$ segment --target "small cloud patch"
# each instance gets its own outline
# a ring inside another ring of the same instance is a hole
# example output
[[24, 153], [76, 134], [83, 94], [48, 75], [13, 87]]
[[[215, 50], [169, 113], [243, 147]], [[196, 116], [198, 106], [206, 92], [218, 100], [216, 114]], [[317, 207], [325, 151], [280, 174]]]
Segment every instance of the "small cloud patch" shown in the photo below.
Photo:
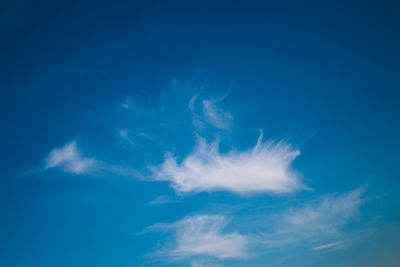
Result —
[[77, 147], [76, 140], [66, 144], [63, 147], [54, 149], [51, 151], [45, 159], [45, 163], [43, 168], [44, 170], [54, 168], [59, 168], [66, 172], [74, 174], [85, 174], [90, 172], [96, 164], [97, 162], [95, 159], [84, 157]]

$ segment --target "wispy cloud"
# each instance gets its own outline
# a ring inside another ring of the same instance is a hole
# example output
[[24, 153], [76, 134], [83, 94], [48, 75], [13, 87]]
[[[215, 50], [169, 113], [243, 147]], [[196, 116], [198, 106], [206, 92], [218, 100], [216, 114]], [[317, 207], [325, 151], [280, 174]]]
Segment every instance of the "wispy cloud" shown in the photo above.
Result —
[[60, 169], [67, 173], [78, 175], [84, 175], [107, 176], [114, 175], [131, 177], [142, 180], [148, 180], [147, 178], [135, 169], [130, 167], [111, 164], [106, 162], [84, 156], [83, 152], [79, 150], [76, 140], [74, 140], [61, 147], [54, 149], [48, 153], [44, 160], [44, 164], [40, 171], [51, 169]]
[[360, 195], [364, 192], [364, 188], [359, 188], [346, 194], [338, 195], [331, 195], [325, 196], [315, 203], [309, 204], [298, 210], [291, 210], [284, 218], [284, 223], [292, 229], [304, 230], [307, 229], [313, 230], [320, 233], [335, 233], [344, 226], [345, 226], [350, 219], [358, 217], [359, 213], [359, 208], [363, 202]]
[[45, 159], [45, 163], [42, 169], [59, 168], [66, 172], [74, 174], [85, 174], [91, 172], [96, 165], [97, 165], [97, 161], [95, 159], [86, 157], [78, 150], [76, 140], [68, 143], [63, 146], [64, 147], [53, 149]]
[[[144, 233], [150, 231], [174, 232], [174, 241], [171, 246], [166, 246], [155, 254], [174, 260], [191, 259], [197, 257], [214, 257], [216, 261], [227, 258], [238, 259], [250, 259], [262, 254], [269, 250], [278, 249], [289, 249], [293, 246], [309, 247], [314, 251], [335, 248], [347, 248], [350, 241], [348, 235], [344, 241], [343, 236], [345, 228], [351, 221], [357, 219], [360, 214], [360, 207], [364, 201], [361, 197], [366, 187], [362, 187], [347, 193], [339, 195], [326, 195], [305, 204], [298, 208], [293, 208], [276, 215], [270, 216], [263, 214], [258, 214], [263, 222], [263, 227], [257, 223], [253, 226], [251, 221], [235, 220], [229, 221], [230, 227], [240, 230], [248, 229], [244, 232], [225, 232], [228, 221], [227, 217], [222, 215], [198, 215], [187, 217], [174, 223], [167, 224], [161, 223], [148, 227]], [[205, 262], [195, 260], [192, 264], [200, 266]], [[333, 239], [340, 240], [335, 242], [328, 242]]]
[[154, 161], [154, 149], [159, 151], [157, 155], [163, 150], [174, 150], [182, 141], [181, 135], [187, 138], [193, 138], [194, 131], [204, 136], [210, 136], [216, 134], [229, 134], [233, 121], [233, 117], [230, 112], [222, 109], [223, 100], [227, 98], [231, 89], [219, 90], [202, 78], [196, 79], [182, 79], [174, 78], [160, 93], [149, 96], [136, 94], [137, 95], [128, 95], [116, 103], [100, 112], [93, 112], [92, 116], [105, 123], [111, 125], [120, 141], [144, 155], [144, 161], [149, 162]]
[[228, 222], [227, 218], [225, 216], [215, 215], [194, 215], [196, 216], [187, 217], [177, 222], [170, 224], [158, 224], [151, 227], [151, 230], [160, 230], [173, 231], [175, 234], [175, 243], [174, 247], [160, 251], [160, 254], [168, 256], [169, 258], [178, 260], [195, 256], [210, 256], [221, 259], [230, 258], [244, 258], [249, 257], [246, 237], [236, 232], [224, 233], [223, 231]]
[[360, 208], [364, 201], [361, 197], [365, 190], [365, 187], [361, 187], [348, 193], [337, 195], [330, 195], [324, 196], [315, 201], [306, 204], [299, 208], [294, 208], [290, 209], [285, 213], [275, 216], [275, 229], [271, 232], [263, 234], [263, 242], [270, 247], [298, 244], [305, 241], [320, 241], [328, 237], [340, 237], [344, 228], [350, 221], [358, 218], [360, 214]]
[[191, 192], [226, 190], [241, 194], [258, 192], [281, 193], [287, 193], [304, 188], [300, 181], [300, 176], [290, 168], [292, 161], [301, 153], [297, 150], [293, 149], [290, 145], [283, 142], [262, 142], [262, 132], [256, 145], [253, 149], [245, 151], [237, 151], [233, 150], [229, 153], [225, 154], [220, 153], [217, 141], [209, 145], [204, 138], [198, 137], [197, 145], [191, 153], [179, 164], [176, 159], [171, 153], [167, 153], [164, 163], [161, 166], [152, 168], [156, 180], [161, 180], [170, 181], [175, 190], [182, 193]]
[[[233, 117], [231, 113], [226, 111], [219, 107], [219, 102], [221, 102], [228, 96], [230, 92], [229, 92], [222, 96], [223, 97], [205, 99], [201, 97], [201, 93], [194, 95], [190, 100], [188, 106], [193, 116], [193, 121], [194, 125], [197, 130], [202, 130], [207, 124], [221, 130], [225, 130], [229, 131], [232, 126]], [[199, 102], [202, 104], [198, 107], [200, 105], [195, 105]]]
[[232, 120], [233, 119], [231, 114], [227, 112], [225, 112], [217, 107], [217, 104], [218, 100], [210, 99], [212, 100], [203, 100], [204, 112], [207, 121], [212, 125], [217, 128], [221, 129], [228, 130], [231, 128]]

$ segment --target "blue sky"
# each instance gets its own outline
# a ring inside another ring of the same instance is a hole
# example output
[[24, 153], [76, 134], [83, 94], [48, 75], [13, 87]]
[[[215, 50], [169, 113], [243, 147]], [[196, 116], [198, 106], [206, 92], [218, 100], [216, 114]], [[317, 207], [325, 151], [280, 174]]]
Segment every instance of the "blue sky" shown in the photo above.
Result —
[[280, 2], [168, 1], [151, 2], [129, 1], [39, 1], [5, 1], [0, 14], [1, 47], [0, 112], [1, 117], [0, 234], [0, 266], [113, 266], [118, 267], [159, 266], [394, 266], [399, 260], [400, 228], [398, 152], [400, 147], [399, 64], [399, 5], [391, 1], [337, 1], [330, 3], [287, 1]]

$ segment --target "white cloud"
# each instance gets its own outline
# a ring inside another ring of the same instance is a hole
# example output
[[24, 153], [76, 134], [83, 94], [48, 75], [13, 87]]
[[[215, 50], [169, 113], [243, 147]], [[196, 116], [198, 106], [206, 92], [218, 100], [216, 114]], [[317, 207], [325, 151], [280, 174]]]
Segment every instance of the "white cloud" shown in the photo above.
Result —
[[195, 105], [196, 101], [199, 96], [200, 95], [196, 94], [190, 100], [188, 106], [192, 114], [193, 119], [192, 119], [194, 127], [198, 130], [202, 130], [204, 128], [205, 124], [201, 115], [197, 114], [195, 110]]
[[54, 168], [58, 168], [67, 173], [78, 175], [88, 174], [96, 176], [121, 176], [132, 177], [141, 180], [146, 181], [150, 180], [137, 170], [131, 167], [112, 164], [92, 158], [85, 157], [82, 152], [78, 148], [77, 143], [75, 140], [66, 144], [62, 147], [53, 149], [44, 160], [44, 165], [37, 171], [41, 171]]
[[206, 124], [210, 125], [216, 128], [221, 130], [225, 130], [229, 131], [231, 128], [233, 119], [232, 114], [221, 109], [217, 104], [226, 98], [229, 94], [229, 92], [223, 96], [218, 98], [207, 99], [201, 100], [201, 112], [197, 113], [196, 110], [196, 103], [200, 98], [199, 94], [194, 95], [190, 100], [188, 106], [193, 116], [193, 124], [197, 130], [202, 130]]
[[60, 148], [53, 149], [48, 155], [45, 159], [45, 164], [43, 168], [44, 169], [56, 168], [60, 168], [64, 171], [69, 173], [78, 174], [84, 174], [90, 172], [97, 163], [95, 159], [84, 157], [77, 147], [76, 141], [73, 141], [69, 143]]
[[176, 158], [167, 152], [164, 163], [161, 166], [152, 168], [156, 180], [172, 181], [172, 187], [178, 192], [192, 192], [226, 190], [241, 194], [259, 192], [282, 193], [286, 193], [305, 188], [299, 181], [299, 175], [290, 168], [290, 163], [301, 153], [297, 150], [293, 149], [290, 145], [283, 142], [262, 142], [262, 132], [256, 146], [253, 149], [245, 151], [237, 151], [233, 150], [229, 153], [223, 154], [219, 152], [218, 143], [208, 144], [203, 138], [199, 137], [195, 149], [179, 164]]
[[232, 122], [233, 119], [231, 114], [229, 112], [225, 112], [222, 110], [216, 105], [219, 100], [212, 99], [210, 100], [203, 100], [202, 103], [204, 108], [203, 111], [207, 122], [209, 123], [216, 128], [222, 129], [225, 130], [230, 130]]
[[345, 226], [350, 219], [355, 218], [359, 215], [359, 208], [363, 201], [361, 195], [364, 189], [357, 189], [346, 194], [335, 196], [328, 196], [322, 197], [320, 201], [314, 204], [310, 204], [298, 210], [292, 210], [284, 218], [284, 223], [292, 228], [290, 229], [299, 229], [303, 230], [310, 229], [322, 233], [335, 233], [344, 226]]
[[[319, 200], [307, 204], [300, 208], [288, 210], [286, 213], [276, 216], [275, 220], [276, 227], [272, 233], [264, 233], [263, 238], [263, 243], [267, 244], [272, 247], [290, 245], [312, 240], [317, 241], [329, 237], [340, 237], [343, 229], [350, 221], [358, 218], [360, 214], [360, 207], [364, 201], [361, 197], [366, 188], [362, 187], [348, 193], [340, 195], [329, 195], [321, 197]], [[320, 249], [325, 248], [322, 245]], [[340, 245], [338, 243], [334, 245]]]
[[197, 216], [187, 217], [179, 221], [172, 224], [158, 224], [150, 228], [152, 229], [171, 230], [175, 232], [176, 245], [174, 247], [162, 252], [167, 254], [169, 258], [180, 259], [196, 256], [210, 256], [221, 259], [228, 258], [244, 258], [249, 257], [246, 237], [236, 232], [224, 233], [223, 230], [227, 224], [227, 219], [225, 216], [213, 215], [195, 215]]

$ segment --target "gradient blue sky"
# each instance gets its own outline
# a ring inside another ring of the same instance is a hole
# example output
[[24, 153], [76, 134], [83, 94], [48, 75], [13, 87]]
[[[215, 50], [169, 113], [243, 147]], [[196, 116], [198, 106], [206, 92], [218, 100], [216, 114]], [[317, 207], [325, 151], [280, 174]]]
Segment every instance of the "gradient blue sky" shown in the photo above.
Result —
[[41, 267], [94, 266], [98, 267], [177, 266], [394, 266], [400, 261], [400, 199], [399, 195], [400, 71], [400, 5], [394, 1], [335, 1], [331, 3], [316, 1], [243, 2], [213, 1], [19, 1], [5, 1], [0, 10], [0, 69], [0, 112], [2, 128], [0, 132], [0, 265], [6, 267], [22, 266]]

